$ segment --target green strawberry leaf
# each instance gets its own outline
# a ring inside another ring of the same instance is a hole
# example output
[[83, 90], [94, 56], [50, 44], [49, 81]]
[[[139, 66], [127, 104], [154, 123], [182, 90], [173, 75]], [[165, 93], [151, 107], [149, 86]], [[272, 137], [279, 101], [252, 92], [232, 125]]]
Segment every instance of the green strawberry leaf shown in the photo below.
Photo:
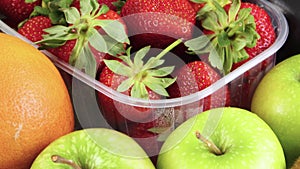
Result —
[[135, 82], [131, 90], [131, 97], [144, 99], [148, 99], [149, 97], [149, 95], [145, 85], [143, 83]]
[[104, 36], [104, 40], [105, 39], [108, 50], [108, 54], [109, 54], [116, 57], [124, 53], [125, 53], [126, 49], [125, 51], [124, 44], [122, 43], [116, 42], [116, 41], [108, 36]]
[[153, 69], [148, 71], [148, 75], [155, 77], [163, 77], [168, 75], [172, 73], [175, 67], [176, 66], [167, 66], [169, 67], [164, 67], [157, 69]]
[[228, 16], [226, 12], [222, 6], [216, 1], [213, 1], [213, 3], [216, 9], [215, 12], [217, 13], [218, 23], [219, 24], [221, 28], [226, 28], [228, 25]]
[[36, 0], [25, 0], [25, 3], [32, 3], [38, 1]]
[[71, 7], [63, 10], [65, 17], [67, 23], [71, 24], [75, 24], [76, 22], [76, 20], [77, 22], [79, 17], [80, 19], [80, 14], [78, 10], [74, 7]]
[[184, 43], [185, 46], [188, 47], [189, 52], [190, 51], [194, 51], [198, 54], [196, 51], [200, 51], [200, 50], [205, 48], [206, 47], [207, 47], [210, 42], [210, 38], [208, 36], [204, 35], [188, 40], [185, 42]]
[[226, 32], [225, 31], [221, 31], [217, 36], [217, 40], [219, 45], [221, 46], [219, 47], [225, 47], [229, 45], [230, 45], [230, 41], [228, 36]]
[[165, 88], [169, 86], [176, 81], [175, 77], [174, 79], [170, 78], [160, 78], [152, 77], [148, 77], [147, 79], [146, 77], [144, 81], [143, 79], [144, 84], [148, 87], [153, 91], [163, 96], [169, 96], [169, 95]]
[[41, 50], [53, 48], [55, 48], [63, 45], [67, 42], [63, 41], [58, 41], [54, 42], [56, 41], [51, 41], [51, 43], [46, 43], [46, 42], [42, 44], [44, 45], [39, 46], [38, 49]]
[[[92, 3], [88, 2], [91, 0], [81, 0], [80, 3], [81, 4], [80, 7], [80, 11], [82, 16], [87, 15], [88, 15], [94, 10], [94, 6], [93, 8]], [[91, 2], [93, 2], [92, 0]]]
[[126, 91], [127, 90], [131, 87], [133, 86], [134, 82], [135, 82], [133, 77], [131, 77], [125, 80], [118, 86], [117, 91], [122, 92]]
[[[228, 14], [229, 23], [232, 22], [234, 22], [236, 18], [236, 16], [237, 16], [240, 9], [241, 3], [241, 1], [239, 0], [236, 1], [236, 0], [232, 2], [229, 9]], [[238, 17], [239, 19], [239, 16]]]
[[161, 65], [166, 61], [159, 59], [159, 60], [155, 57], [151, 57], [146, 63], [143, 68], [144, 69], [150, 69], [160, 66]]
[[91, 46], [95, 48], [96, 50], [107, 53], [108, 52], [107, 45], [105, 40], [99, 32], [95, 29], [93, 29], [93, 35], [89, 38], [89, 42]]
[[137, 51], [134, 58], [134, 64], [135, 64], [137, 68], [142, 68], [143, 64], [144, 64], [143, 59], [149, 51], [150, 50], [150, 46], [147, 46]]
[[115, 73], [120, 75], [130, 77], [132, 74], [132, 70], [131, 68], [116, 60], [104, 60], [104, 62], [109, 69]]
[[47, 33], [49, 33], [42, 36], [47, 37], [51, 36], [56, 35], [58, 35], [58, 36], [70, 33], [68, 32], [70, 29], [71, 28], [61, 25], [56, 25], [54, 26], [53, 26], [49, 28], [44, 29], [43, 31]]
[[216, 11], [218, 7], [216, 5], [217, 2], [218, 6], [224, 7], [226, 4], [230, 4], [231, 2], [231, 0], [189, 0], [195, 3], [200, 3], [204, 5], [198, 12], [197, 10], [197, 19], [202, 20], [202, 19], [207, 17], [205, 16], [210, 13], [212, 10], [212, 12]]
[[83, 59], [83, 58], [87, 60], [86, 64], [85, 65], [85, 73], [92, 77], [95, 77], [96, 75], [97, 70], [97, 66], [95, 58], [92, 53], [88, 45], [84, 45], [86, 46], [83, 49], [84, 54], [83, 56], [79, 56]]
[[59, 10], [62, 8], [69, 8], [73, 2], [73, 0], [49, 0], [50, 4], [49, 2], [50, 6], [60, 9]]
[[124, 26], [120, 21], [116, 20], [96, 20], [93, 22], [93, 26], [99, 26], [111, 37], [117, 41], [122, 43], [126, 43], [128, 44], [130, 43], [126, 32], [125, 31]]
[[212, 31], [216, 31], [221, 29], [220, 25], [218, 23], [218, 17], [216, 13], [214, 12], [212, 12], [208, 14], [206, 18], [202, 21], [202, 27], [208, 30]]
[[96, 11], [98, 10], [95, 10], [93, 11], [92, 16], [94, 16], [96, 18], [101, 15], [107, 13], [109, 10], [108, 6], [104, 4], [102, 5], [101, 5], [100, 9], [99, 9], [99, 5], [98, 4], [97, 6], [98, 2], [97, 0], [93, 0], [93, 3], [91, 3], [95, 5], [93, 5], [94, 7], [94, 9], [98, 9], [100, 10]]
[[30, 17], [36, 16], [40, 14], [41, 15], [48, 16], [50, 12], [48, 8], [44, 8], [41, 6], [36, 6], [35, 5], [34, 10], [31, 14]]
[[53, 24], [56, 25], [56, 24], [61, 25], [67, 25], [65, 18], [63, 13], [59, 13], [51, 12], [50, 14], [49, 12], [49, 17]]
[[62, 10], [63, 9], [69, 8], [73, 1], [74, 0], [43, 0], [41, 5], [40, 6], [36, 6], [30, 16], [31, 17], [35, 16], [40, 15], [48, 16], [51, 20], [52, 24], [57, 25], [57, 24], [62, 25], [67, 25], [64, 14]]
[[225, 58], [223, 57], [224, 55], [224, 51], [220, 48], [215, 48], [211, 50], [209, 54], [209, 58], [208, 56], [209, 61], [213, 67], [215, 67], [221, 71], [223, 71], [224, 67], [223, 68]]
[[121, 59], [122, 61], [131, 67], [133, 67], [133, 63], [130, 57], [131, 53], [130, 52], [132, 47], [130, 47], [125, 51], [126, 55], [117, 56], [117, 58]]
[[222, 54], [225, 55], [225, 60], [223, 64], [223, 73], [224, 71], [227, 75], [228, 71], [229, 73], [232, 67], [233, 62], [233, 58], [235, 58], [230, 56], [234, 56], [239, 55], [239, 52], [235, 51], [230, 48], [226, 48], [225, 46], [224, 51], [224, 53], [226, 54], [221, 53], [220, 54], [219, 56], [222, 56]]
[[49, 36], [44, 36], [44, 39], [40, 41], [36, 42], [36, 44], [41, 44], [42, 42], [42, 45], [51, 46], [51, 47], [56, 46], [56, 43], [61, 42], [59, 41], [66, 42], [68, 40], [77, 39], [78, 37], [78, 35], [74, 34], [65, 34], [67, 35], [59, 36], [51, 36], [47, 37]]
[[85, 45], [83, 49], [80, 53], [77, 60], [76, 59], [76, 63], [74, 63], [74, 66], [80, 70], [83, 71], [88, 75], [92, 77], [95, 77], [96, 75], [96, 70], [97, 68], [96, 61], [88, 45]]

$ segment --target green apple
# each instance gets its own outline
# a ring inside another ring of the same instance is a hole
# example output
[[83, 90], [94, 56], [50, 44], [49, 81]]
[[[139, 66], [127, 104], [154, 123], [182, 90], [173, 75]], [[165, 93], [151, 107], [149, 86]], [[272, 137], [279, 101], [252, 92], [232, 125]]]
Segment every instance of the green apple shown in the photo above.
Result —
[[[225, 108], [217, 108], [206, 111], [195, 116], [183, 123], [170, 134], [163, 145], [160, 153], [158, 157], [157, 169], [242, 169], [285, 169], [285, 160], [283, 150], [277, 137], [267, 124], [255, 114], [243, 109], [230, 107]], [[213, 113], [223, 113], [210, 136], [206, 138], [202, 135], [205, 124], [211, 122], [207, 118]]]
[[31, 169], [72, 169], [70, 168], [79, 169], [101, 169], [105, 168], [116, 169], [155, 169], [154, 165], [144, 151], [133, 139], [126, 135], [112, 129], [98, 128], [92, 128], [90, 129], [84, 129], [76, 131], [61, 137], [49, 144], [38, 156], [32, 164]]
[[251, 111], [255, 113], [263, 119], [273, 130], [277, 136], [281, 143], [285, 153], [287, 162], [287, 166], [291, 166], [292, 164], [300, 154], [300, 84], [300, 55], [296, 55], [291, 57], [280, 62], [267, 73], [259, 84], [254, 93], [252, 100]]

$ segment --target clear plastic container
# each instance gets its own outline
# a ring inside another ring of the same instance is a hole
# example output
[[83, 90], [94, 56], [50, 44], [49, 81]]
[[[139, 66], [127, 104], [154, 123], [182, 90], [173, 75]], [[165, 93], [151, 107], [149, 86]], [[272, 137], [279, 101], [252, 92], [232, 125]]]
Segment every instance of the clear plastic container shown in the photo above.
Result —
[[[46, 51], [42, 51], [50, 58], [60, 71], [66, 83], [70, 93], [77, 118], [77, 129], [83, 128], [98, 127], [112, 128], [123, 132], [136, 139], [154, 160], [159, 151], [165, 137], [174, 129], [188, 118], [203, 111], [203, 101], [208, 98], [212, 100], [219, 98], [223, 98], [223, 107], [226, 103], [225, 99], [226, 87], [230, 90], [231, 102], [230, 106], [234, 106], [249, 109], [250, 104], [253, 93], [258, 84], [264, 75], [274, 66], [276, 58], [276, 53], [286, 41], [288, 34], [288, 25], [284, 16], [278, 8], [265, 0], [248, 0], [251, 2], [259, 3], [270, 15], [276, 30], [277, 37], [275, 43], [266, 50], [211, 85], [203, 90], [187, 96], [178, 98], [157, 100], [146, 100], [133, 98], [115, 91], [56, 57]], [[36, 47], [34, 44], [27, 40], [0, 20], [0, 30], [5, 33], [21, 38]], [[102, 97], [107, 97], [112, 105], [108, 105], [99, 99], [99, 92]], [[140, 119], [130, 115], [141, 113]]]

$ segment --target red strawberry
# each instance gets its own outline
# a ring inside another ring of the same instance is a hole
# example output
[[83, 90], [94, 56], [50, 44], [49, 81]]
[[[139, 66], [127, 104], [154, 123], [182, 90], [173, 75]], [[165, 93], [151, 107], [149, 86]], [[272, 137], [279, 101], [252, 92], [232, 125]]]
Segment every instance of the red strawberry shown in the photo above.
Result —
[[[41, 49], [47, 49], [54, 54], [91, 76], [95, 77], [98, 69], [100, 70], [103, 66], [103, 59], [109, 58], [111, 55], [115, 56], [125, 51], [124, 44], [129, 43], [126, 31], [126, 27], [117, 13], [111, 10], [105, 5], [101, 6], [95, 1], [82, 1], [81, 5], [89, 5], [93, 8], [83, 8], [91, 11], [85, 11], [85, 15], [80, 15], [80, 11], [74, 11], [75, 8], [62, 8], [69, 26], [57, 25], [45, 30], [48, 34], [44, 35], [44, 39], [36, 43], [41, 44]], [[84, 4], [89, 3], [91, 4]]]
[[121, 15], [124, 19], [127, 24], [130, 36], [131, 43], [134, 48], [140, 48], [148, 45], [159, 48], [164, 48], [170, 44], [175, 39], [181, 38], [188, 39], [192, 37], [192, 29], [195, 22], [195, 18], [196, 14], [188, 0], [146, 0], [127, 0], [121, 11]]
[[[223, 8], [217, 3], [215, 3], [216, 9], [205, 15], [201, 21], [204, 31], [211, 43], [210, 46], [214, 48], [216, 52], [210, 52], [208, 59], [212, 65], [220, 70], [225, 74], [226, 74], [240, 66], [266, 49], [274, 43], [276, 36], [270, 17], [264, 9], [255, 4], [242, 2], [239, 0], [233, 0], [231, 4], [227, 5]], [[268, 65], [273, 61], [268, 59], [245, 73], [240, 83], [234, 82], [230, 85], [230, 90], [232, 90], [232, 97], [231, 102], [233, 106], [240, 106], [238, 107], [249, 108], [249, 104], [253, 93], [253, 89], [260, 78], [259, 73], [265, 70]], [[185, 43], [189, 48], [191, 50], [199, 54], [209, 48], [202, 48], [199, 44], [206, 47], [209, 46], [202, 45], [209, 43], [203, 36]], [[216, 23], [215, 18], [219, 18]], [[237, 93], [236, 90], [242, 91]], [[231, 11], [231, 15], [229, 15], [229, 11]], [[243, 106], [248, 105], [247, 107]]]
[[52, 26], [51, 21], [48, 17], [44, 16], [37, 16], [32, 18], [31, 18], [24, 23], [18, 30], [19, 33], [24, 36], [28, 39], [33, 42], [35, 42], [39, 41], [43, 39], [42, 35], [45, 34], [44, 29], [48, 28]]
[[[256, 25], [256, 30], [260, 37], [257, 41], [255, 46], [251, 48], [246, 47], [245, 50], [249, 54], [249, 58], [243, 61], [233, 64], [232, 69], [233, 70], [245, 63], [249, 60], [256, 56], [268, 48], [275, 42], [276, 36], [272, 22], [270, 17], [266, 11], [262, 8], [254, 4], [250, 3], [241, 3], [241, 9], [246, 8], [251, 8], [251, 16], [253, 14]], [[250, 111], [251, 101], [255, 88], [261, 79], [264, 72], [267, 69], [268, 65], [272, 64], [273, 59], [270, 57], [258, 65], [248, 71], [244, 73], [243, 81], [238, 83], [233, 83], [229, 85], [234, 94], [231, 95], [232, 99], [231, 106], [238, 106], [242, 108], [249, 109]]]
[[0, 13], [1, 13], [6, 16], [6, 19], [4, 19], [4, 23], [5, 22], [12, 27], [16, 29], [18, 24], [28, 18], [32, 12], [35, 6], [37, 6], [41, 4], [41, 0], [32, 0], [28, 3], [25, 2], [25, 0], [0, 0]]
[[[56, 56], [62, 59], [66, 62], [69, 62], [70, 57], [75, 46], [77, 40], [68, 40], [64, 45], [54, 48], [47, 49]], [[101, 70], [102, 69], [104, 65], [103, 60], [111, 58], [111, 55], [110, 55], [106, 53], [97, 51], [96, 49], [91, 46], [90, 45], [91, 51], [96, 60], [97, 65], [97, 69]], [[107, 20], [117, 20], [121, 19], [120, 15], [115, 12], [116, 11], [110, 10], [106, 13], [101, 15], [96, 19]], [[100, 28], [99, 27], [97, 28], [99, 32], [104, 33], [104, 31]]]
[[[257, 41], [255, 46], [251, 48], [247, 47], [245, 49], [249, 55], [249, 59], [234, 64], [232, 68], [233, 69], [237, 68], [238, 67], [252, 58], [256, 56], [271, 46], [274, 42], [276, 38], [276, 36], [274, 28], [270, 17], [266, 11], [262, 8], [257, 5], [252, 3], [247, 3], [245, 2], [241, 4], [241, 9], [247, 8], [251, 8], [251, 13], [254, 17], [255, 22], [256, 26], [255, 30], [256, 30], [260, 37]], [[270, 60], [265, 61], [263, 67], [264, 68], [268, 65]]]
[[[203, 61], [195, 61], [185, 65], [176, 72], [175, 75], [177, 78], [176, 83], [172, 84], [168, 89], [171, 98], [175, 98], [189, 95], [195, 93], [204, 89], [208, 87], [220, 79], [220, 75], [216, 71]], [[186, 106], [190, 107], [185, 109], [190, 109], [193, 107], [202, 107], [203, 105], [202, 111], [218, 107], [227, 106], [229, 105], [229, 101], [230, 99], [228, 90], [227, 85], [217, 91], [201, 100], [197, 103], [195, 103]], [[190, 114], [186, 116], [191, 116]], [[200, 110], [195, 110], [198, 111]]]
[[[216, 67], [226, 74], [241, 64], [247, 59], [255, 56], [267, 48], [274, 42], [276, 35], [269, 16], [265, 10], [254, 4], [247, 3], [243, 3], [239, 0], [233, 0], [231, 4], [227, 5], [223, 9], [221, 5], [217, 3], [214, 4], [218, 7], [205, 15], [201, 21], [204, 29], [203, 31], [207, 36], [210, 41], [201, 37], [193, 39], [186, 43], [190, 50], [194, 51], [196, 53], [203, 53], [205, 48], [199, 46], [208, 47], [198, 44], [212, 42], [211, 47], [215, 48], [217, 52], [210, 52], [209, 59], [214, 67]], [[228, 15], [228, 10], [230, 10], [233, 15]], [[216, 23], [216, 15], [218, 19]]]
[[[165, 53], [163, 52], [169, 51], [181, 42], [181, 40], [177, 40], [162, 52], [155, 57], [151, 57], [145, 64], [143, 60], [150, 50], [150, 45], [141, 49], [135, 54], [134, 61], [131, 61], [130, 56], [130, 47], [127, 51], [126, 54], [119, 57], [120, 60], [105, 60], [106, 67], [103, 68], [99, 77], [99, 81], [105, 85], [115, 90], [124, 94], [135, 98], [139, 98], [147, 100], [156, 100], [169, 95], [165, 89], [175, 81], [175, 79], [165, 77], [173, 71], [174, 67], [172, 66], [157, 68], [165, 62], [161, 58]], [[124, 127], [121, 126], [129, 121], [138, 122], [143, 122], [151, 120], [154, 109], [128, 105], [115, 100], [99, 92], [98, 94], [99, 102], [102, 112], [107, 120], [113, 127], [117, 127], [119, 129]]]

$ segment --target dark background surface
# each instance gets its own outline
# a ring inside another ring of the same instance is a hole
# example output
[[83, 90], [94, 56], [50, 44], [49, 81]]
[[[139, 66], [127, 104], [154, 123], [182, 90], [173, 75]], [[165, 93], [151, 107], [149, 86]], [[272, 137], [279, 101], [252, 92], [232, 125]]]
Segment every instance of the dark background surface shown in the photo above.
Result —
[[294, 55], [299, 54], [300, 54], [300, 1], [298, 0], [268, 0], [277, 6], [284, 14], [285, 15], [289, 25], [289, 33], [288, 38], [286, 42], [280, 50], [278, 51], [277, 56], [277, 63], [278, 63], [287, 58]]

